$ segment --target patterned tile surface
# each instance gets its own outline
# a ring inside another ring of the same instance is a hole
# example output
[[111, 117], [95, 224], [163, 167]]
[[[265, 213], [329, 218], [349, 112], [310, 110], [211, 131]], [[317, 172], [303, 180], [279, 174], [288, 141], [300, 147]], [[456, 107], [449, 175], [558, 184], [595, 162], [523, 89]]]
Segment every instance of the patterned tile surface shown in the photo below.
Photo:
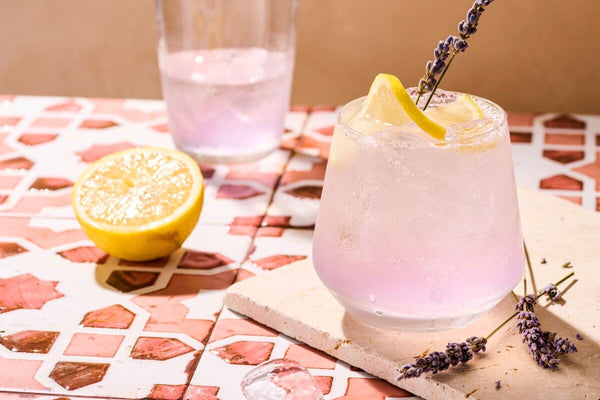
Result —
[[[0, 96], [0, 398], [46, 400], [60, 398], [240, 400], [240, 380], [252, 366], [272, 358], [285, 357], [298, 361], [313, 373], [327, 399], [405, 399], [409, 394], [222, 307], [223, 291], [232, 283], [310, 257], [314, 226], [337, 108], [332, 106], [294, 107], [287, 116], [281, 149], [260, 162], [230, 166], [201, 165], [206, 181], [206, 201], [201, 221], [182, 249], [166, 258], [144, 263], [132, 263], [110, 257], [89, 242], [74, 219], [70, 205], [70, 189], [80, 173], [90, 163], [107, 154], [135, 146], [171, 146], [164, 104], [157, 101], [9, 96]], [[557, 195], [593, 210], [600, 210], [600, 117], [587, 115], [533, 114], [511, 114], [509, 118], [517, 182]]]

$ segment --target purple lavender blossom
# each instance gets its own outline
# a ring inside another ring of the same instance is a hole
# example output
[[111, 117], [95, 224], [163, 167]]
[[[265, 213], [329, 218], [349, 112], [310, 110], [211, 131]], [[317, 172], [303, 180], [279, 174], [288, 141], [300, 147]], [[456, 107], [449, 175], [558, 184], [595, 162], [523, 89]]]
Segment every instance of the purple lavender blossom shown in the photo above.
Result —
[[[517, 328], [523, 337], [522, 341], [527, 344], [529, 353], [537, 362], [540, 367], [554, 369], [558, 368], [560, 361], [557, 356], [559, 354], [564, 354], [576, 352], [577, 350], [573, 343], [568, 339], [558, 338], [556, 332], [542, 331], [540, 322], [534, 311], [537, 296], [532, 295], [521, 297], [515, 308], [519, 313], [517, 317]], [[548, 291], [544, 290], [540, 295], [546, 294], [552, 299], [551, 289]], [[552, 288], [557, 289], [555, 285], [550, 285], [546, 288]]]
[[562, 293], [556, 286], [551, 284], [551, 285], [546, 286], [543, 290], [544, 294], [548, 295], [549, 299], [553, 301], [556, 301], [560, 299], [562, 295]]
[[583, 337], [580, 333], [576, 333], [576, 339], [581, 340], [583, 340]]
[[496, 381], [494, 385], [496, 390], [500, 389], [501, 387], [501, 381], [499, 380], [497, 381]]
[[472, 359], [474, 354], [486, 350], [485, 346], [487, 339], [483, 337], [474, 337], [467, 338], [464, 342], [458, 343], [448, 343], [446, 347], [446, 352], [440, 352], [436, 351], [430, 353], [424, 357], [417, 358], [415, 363], [405, 365], [400, 368], [398, 380], [418, 377], [423, 373], [430, 372], [434, 374], [447, 369], [452, 366], [466, 363]]
[[[467, 39], [476, 33], [479, 20], [484, 11], [486, 6], [490, 5], [493, 0], [476, 0], [468, 11], [465, 19], [458, 24], [458, 28], [459, 36], [449, 36], [443, 41], [439, 41], [434, 53], [434, 57], [433, 61], [429, 61], [426, 66], [426, 72], [423, 78], [419, 81], [417, 93], [419, 98], [424, 94], [430, 92], [434, 92], [452, 60], [446, 61], [449, 56], [453, 58], [456, 54], [465, 52], [469, 45]], [[442, 74], [438, 81], [437, 75]]]

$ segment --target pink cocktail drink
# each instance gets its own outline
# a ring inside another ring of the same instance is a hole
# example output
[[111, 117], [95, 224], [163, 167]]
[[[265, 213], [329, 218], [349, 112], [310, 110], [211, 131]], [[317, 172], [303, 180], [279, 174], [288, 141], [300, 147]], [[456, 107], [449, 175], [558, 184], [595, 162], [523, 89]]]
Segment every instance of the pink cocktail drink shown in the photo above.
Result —
[[[487, 118], [462, 127], [449, 128], [445, 143], [436, 143], [416, 130], [391, 126], [377, 130], [356, 120], [364, 99], [355, 100], [343, 108], [335, 130], [316, 227], [313, 252], [314, 265], [320, 278], [350, 314], [372, 325], [387, 329], [411, 331], [432, 331], [462, 327], [476, 319], [500, 301], [521, 279], [524, 263], [522, 238], [506, 114], [500, 107], [488, 101], [473, 97]], [[467, 138], [460, 134], [465, 128], [470, 132]]]
[[201, 160], [215, 162], [246, 161], [262, 157], [278, 147], [289, 102], [293, 61], [291, 55], [281, 52], [271, 52], [261, 48], [232, 48], [175, 52], [171, 53], [159, 52], [163, 92], [167, 105], [172, 136], [177, 147]]

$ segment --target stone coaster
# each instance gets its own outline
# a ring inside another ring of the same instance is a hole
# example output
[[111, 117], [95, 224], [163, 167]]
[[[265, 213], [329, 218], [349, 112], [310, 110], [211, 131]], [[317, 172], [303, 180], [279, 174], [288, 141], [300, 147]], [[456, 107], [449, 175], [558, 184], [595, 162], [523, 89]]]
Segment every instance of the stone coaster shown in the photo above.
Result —
[[[562, 286], [565, 303], [549, 305], [543, 299], [536, 309], [544, 330], [557, 331], [561, 336], [571, 338], [579, 349], [578, 353], [561, 356], [560, 368], [555, 371], [541, 369], [529, 355], [512, 321], [490, 339], [487, 351], [466, 365], [452, 368], [434, 376], [426, 374], [416, 379], [396, 381], [398, 367], [429, 351], [444, 350], [447, 342], [459, 342], [472, 335], [485, 335], [514, 312], [515, 298], [508, 296], [482, 318], [466, 328], [438, 333], [408, 333], [385, 331], [363, 324], [349, 316], [322, 284], [309, 261], [302, 261], [236, 284], [229, 289], [224, 302], [229, 308], [355, 366], [426, 399], [600, 399], [600, 216], [563, 200], [522, 188], [519, 194], [524, 233], [533, 265], [533, 275], [528, 271], [528, 284], [539, 289], [574, 270], [576, 279]], [[576, 333], [580, 333], [584, 340], [575, 340]], [[495, 388], [495, 381], [501, 381], [500, 389]], [[569, 260], [572, 266], [562, 267]], [[514, 291], [522, 292], [521, 284]]]

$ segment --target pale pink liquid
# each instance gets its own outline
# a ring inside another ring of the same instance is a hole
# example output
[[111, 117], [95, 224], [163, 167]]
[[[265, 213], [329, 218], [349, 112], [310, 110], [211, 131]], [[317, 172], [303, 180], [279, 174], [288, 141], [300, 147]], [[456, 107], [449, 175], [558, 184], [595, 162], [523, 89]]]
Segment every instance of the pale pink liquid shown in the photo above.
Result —
[[228, 48], [167, 53], [164, 49], [159, 49], [163, 94], [167, 102], [170, 127], [174, 142], [179, 148], [202, 161], [221, 162], [246, 161], [262, 157], [278, 147], [289, 102], [292, 67], [292, 55], [280, 52], [271, 52], [261, 48]]
[[[433, 331], [464, 326], [479, 317], [510, 292], [522, 276], [524, 258], [520, 223], [508, 130], [504, 123], [484, 141], [489, 145], [478, 149], [455, 146], [436, 146], [416, 136], [394, 141], [375, 141], [373, 137], [352, 133], [338, 124], [334, 136], [316, 227], [313, 252], [314, 265], [320, 278], [350, 314], [372, 325], [397, 330]], [[361, 104], [354, 102], [345, 107], [341, 119], [349, 119]]]

